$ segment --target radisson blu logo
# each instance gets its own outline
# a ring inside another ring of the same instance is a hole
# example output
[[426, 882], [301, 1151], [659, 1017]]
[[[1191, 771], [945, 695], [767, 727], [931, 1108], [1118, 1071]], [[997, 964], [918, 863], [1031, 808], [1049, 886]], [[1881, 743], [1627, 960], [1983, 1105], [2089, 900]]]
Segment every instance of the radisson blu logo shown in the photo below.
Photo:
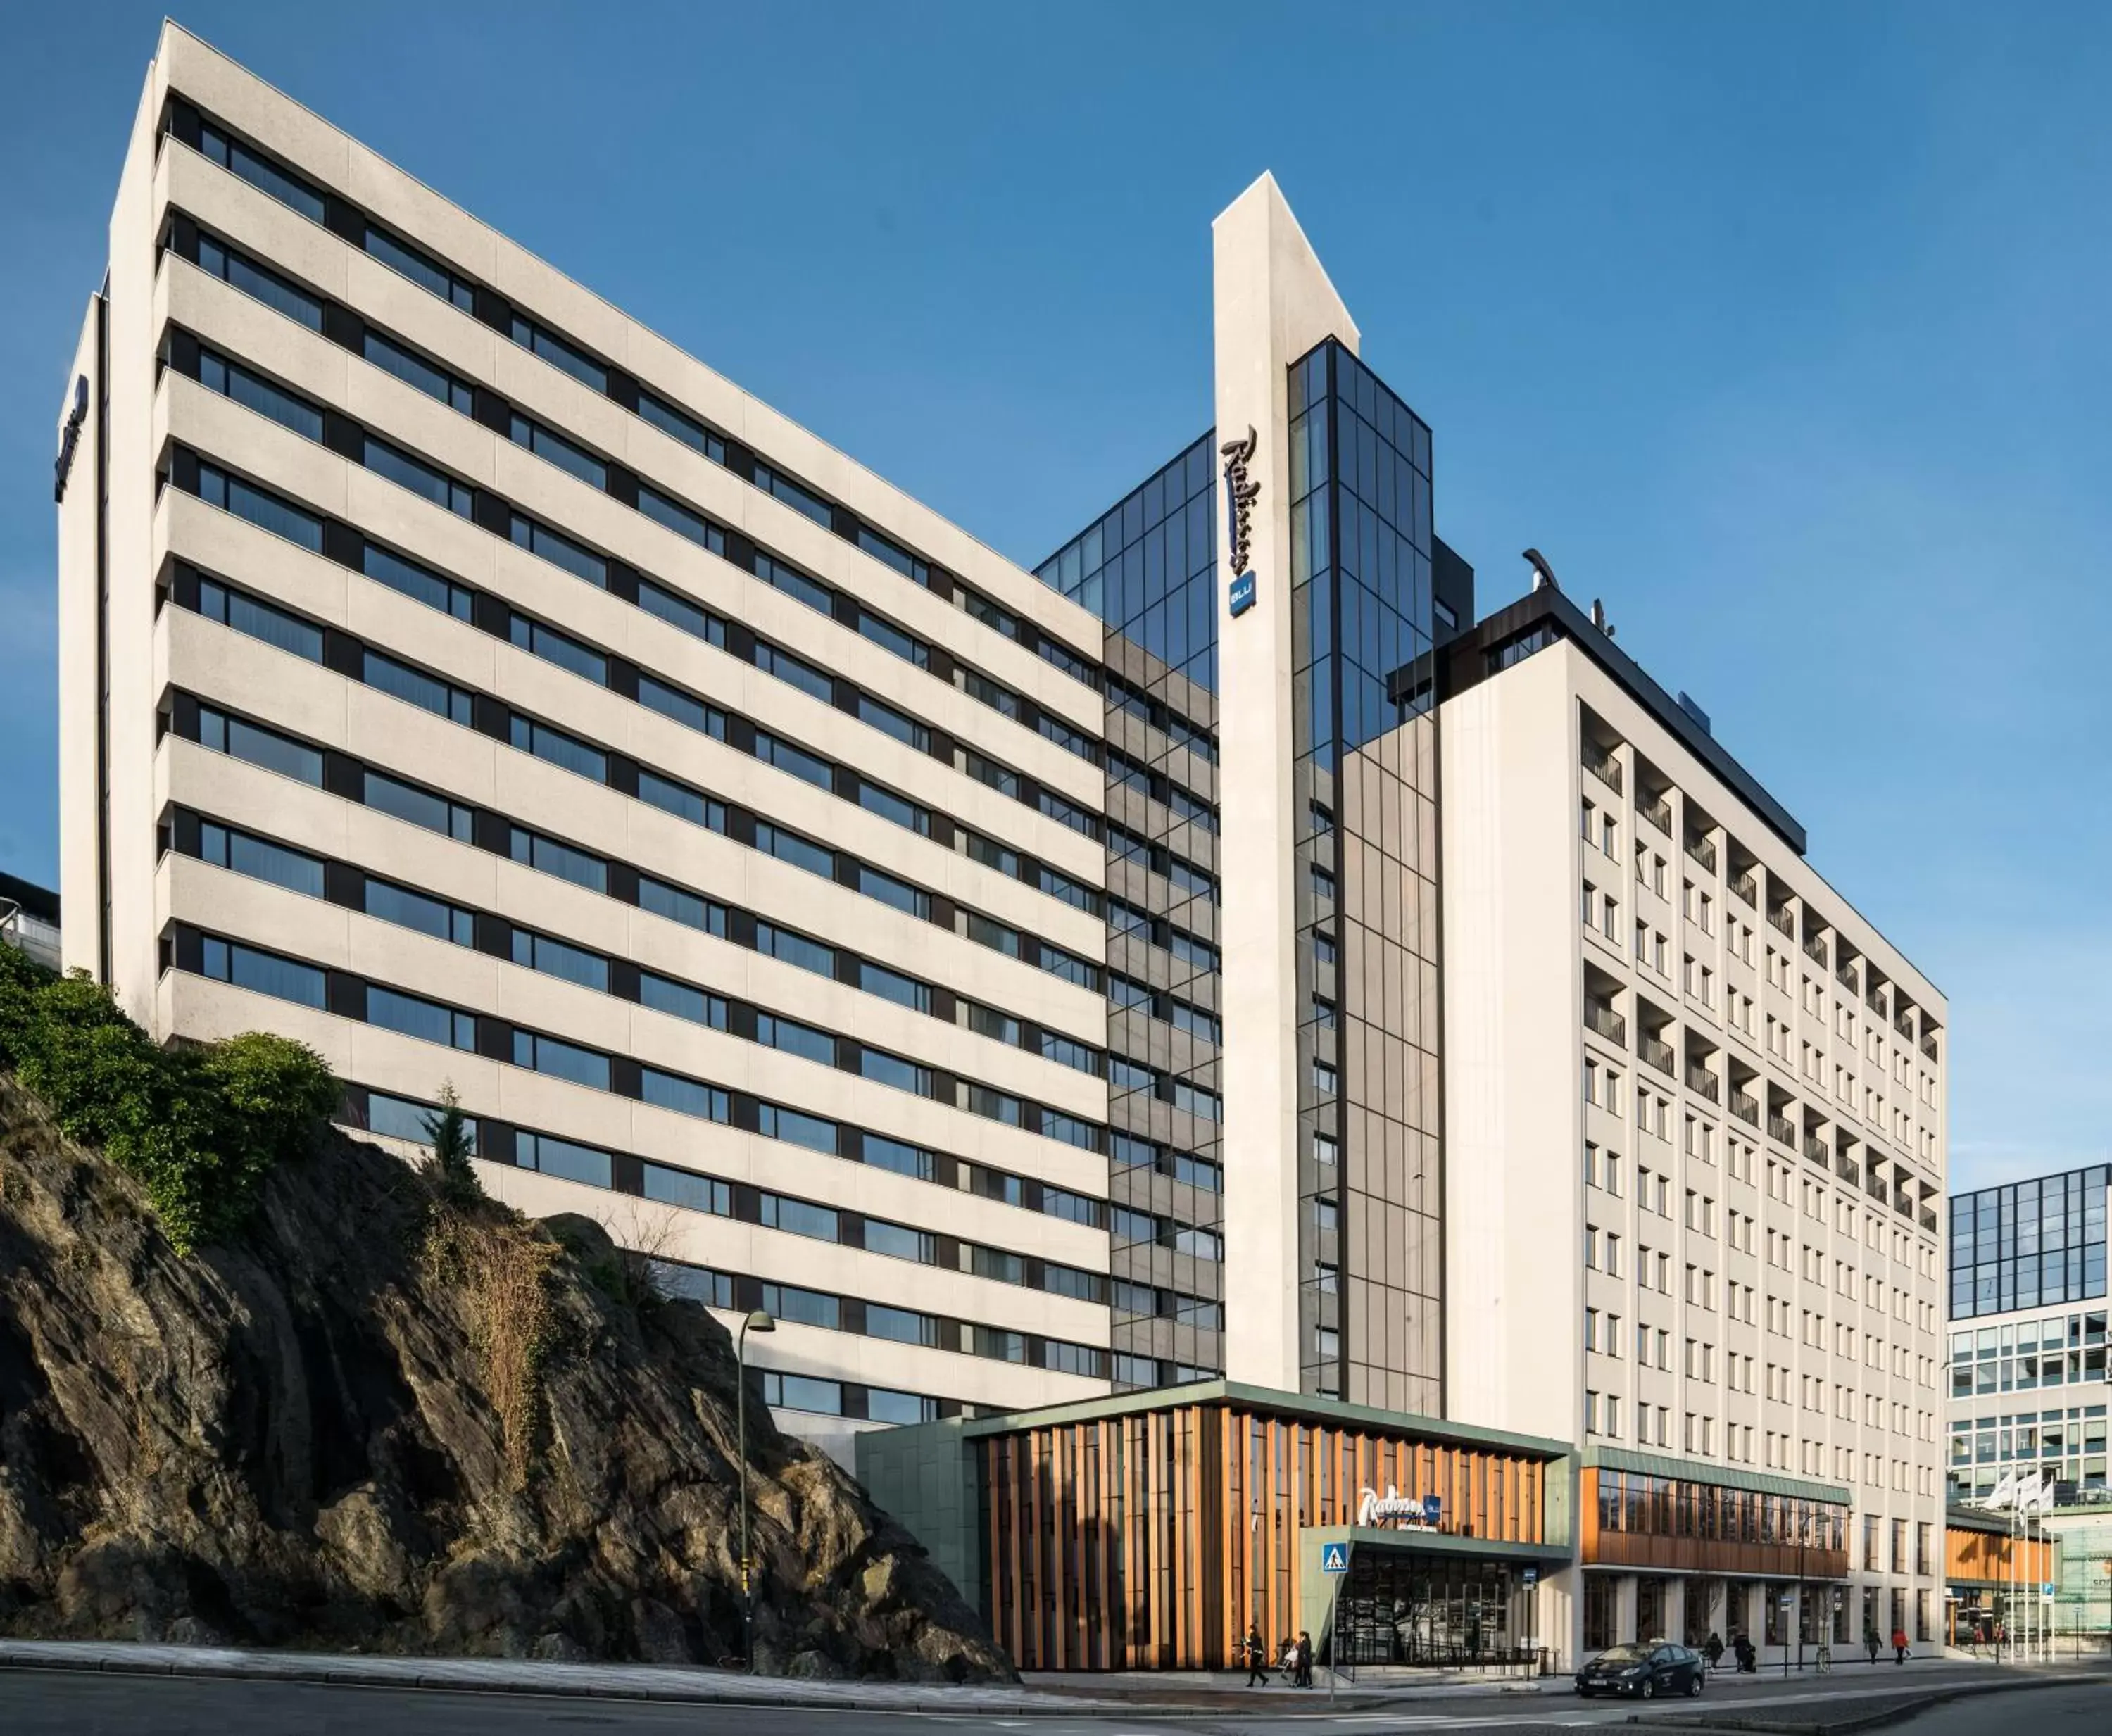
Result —
[[1255, 599], [1255, 577], [1249, 567], [1251, 524], [1254, 503], [1260, 492], [1260, 483], [1249, 478], [1248, 466], [1258, 447], [1258, 435], [1251, 424], [1245, 437], [1222, 444], [1226, 490], [1226, 521], [1230, 542], [1231, 564], [1235, 575], [1229, 596], [1230, 613], [1236, 617], [1254, 605]]
[[60, 449], [54, 462], [54, 503], [62, 501], [81, 431], [88, 412], [90, 387], [84, 374], [77, 376], [72, 403], [62, 429]]

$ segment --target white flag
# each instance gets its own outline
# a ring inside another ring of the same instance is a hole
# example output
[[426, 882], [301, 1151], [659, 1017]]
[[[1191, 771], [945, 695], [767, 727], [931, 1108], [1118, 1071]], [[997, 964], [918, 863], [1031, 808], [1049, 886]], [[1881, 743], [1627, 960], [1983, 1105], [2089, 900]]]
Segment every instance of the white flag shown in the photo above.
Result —
[[1992, 1491], [1980, 1504], [1987, 1510], [1998, 1510], [2010, 1506], [2017, 1493], [2018, 1474], [2013, 1470], [2005, 1473]]

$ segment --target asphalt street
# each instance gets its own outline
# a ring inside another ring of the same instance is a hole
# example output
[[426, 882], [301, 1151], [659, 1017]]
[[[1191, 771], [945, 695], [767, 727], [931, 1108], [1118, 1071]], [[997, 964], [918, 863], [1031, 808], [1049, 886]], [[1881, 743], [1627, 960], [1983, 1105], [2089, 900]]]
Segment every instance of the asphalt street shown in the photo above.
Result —
[[[1623, 1703], [1580, 1703], [1566, 1695], [1451, 1697], [1409, 1702], [1395, 1709], [1330, 1712], [1325, 1704], [1276, 1702], [1245, 1715], [1204, 1713], [1173, 1720], [1126, 1715], [1038, 1717], [653, 1704], [268, 1683], [11, 1670], [0, 1676], [0, 1732], [7, 1736], [554, 1736], [554, 1733], [706, 1733], [706, 1736], [803, 1736], [826, 1727], [830, 1736], [904, 1736], [919, 1725], [935, 1735], [1100, 1736], [1386, 1736], [1456, 1729], [1482, 1736], [1641, 1723], [1681, 1730], [1732, 1728], [1762, 1718], [1769, 1729], [1811, 1729], [1896, 1706], [1900, 1696], [1922, 1694], [1944, 1685], [1933, 1674], [1904, 1685], [1864, 1680], [1753, 1686], [1646, 1710]], [[2029, 1730], [2036, 1736], [2101, 1736], [2112, 1726], [2112, 1677], [2083, 1685], [2012, 1688], [1923, 1711], [1888, 1728], [1916, 1736], [1988, 1736]]]

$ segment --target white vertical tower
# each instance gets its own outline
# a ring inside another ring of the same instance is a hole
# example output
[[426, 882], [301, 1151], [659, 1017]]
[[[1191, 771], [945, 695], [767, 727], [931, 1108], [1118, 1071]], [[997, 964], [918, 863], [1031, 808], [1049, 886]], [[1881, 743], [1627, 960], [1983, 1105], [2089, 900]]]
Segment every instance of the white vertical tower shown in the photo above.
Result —
[[[1264, 172], [1213, 223], [1215, 412], [1219, 444], [1256, 436], [1246, 474], [1261, 487], [1248, 520], [1249, 540], [1244, 568], [1232, 566], [1236, 527], [1221, 502], [1218, 653], [1224, 880], [1223, 943], [1227, 1374], [1234, 1380], [1294, 1392], [1300, 1387], [1299, 1264], [1295, 839], [1287, 369], [1329, 335], [1355, 351], [1359, 334], [1272, 176]], [[1254, 576], [1253, 604], [1232, 616], [1230, 589], [1244, 570]]]

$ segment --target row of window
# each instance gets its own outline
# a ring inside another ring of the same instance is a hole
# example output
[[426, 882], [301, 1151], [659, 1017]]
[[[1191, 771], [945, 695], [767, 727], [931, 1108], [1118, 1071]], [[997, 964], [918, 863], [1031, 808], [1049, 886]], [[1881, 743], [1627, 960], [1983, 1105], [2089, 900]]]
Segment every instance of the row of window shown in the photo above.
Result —
[[[804, 1112], [498, 1020], [180, 923], [164, 941], [165, 966], [599, 1091], [835, 1155], [844, 1149], [844, 1128]], [[576, 1141], [485, 1122], [480, 1129], [481, 1155], [653, 1201], [926, 1264], [944, 1264], [976, 1275], [1091, 1302], [1107, 1301], [1104, 1275], [783, 1196]], [[885, 1147], [900, 1144], [860, 1131], [858, 1160], [887, 1167], [928, 1161], [929, 1153], [903, 1160]]]
[[[859, 1074], [930, 1097], [940, 1094], [929, 1068], [634, 964], [534, 931], [245, 831], [177, 809], [167, 834], [175, 852], [345, 908], [676, 1017], [834, 1066], [855, 1050]], [[922, 984], [744, 912], [714, 905], [708, 932], [910, 1006]], [[1020, 1204], [1026, 1191], [1038, 1193], [1040, 1210], [1098, 1228], [1104, 1221], [1099, 1201], [997, 1171], [971, 1182], [972, 1190]], [[1063, 1051], [1083, 1047], [1045, 1032], [1039, 1050], [1054, 1059], [1078, 1060]]]
[[[964, 746], [896, 709], [658, 584], [610, 559], [332, 412], [325, 411], [177, 330], [167, 339], [171, 362], [179, 372], [488, 531], [500, 535], [597, 588], [624, 595], [660, 619], [797, 686], [826, 705], [835, 707], [1088, 836], [1097, 836], [1096, 818], [1038, 781]], [[744, 539], [638, 485], [640, 508], [700, 546], [827, 614], [835, 610], [835, 593], [748, 544]], [[866, 636], [926, 667], [931, 649], [859, 608], [855, 622]], [[1092, 758], [1092, 743], [1058, 721], [1054, 732]], [[583, 660], [574, 672], [594, 678]]]
[[[709, 900], [625, 868], [621, 886], [606, 859], [430, 793], [178, 693], [172, 718], [177, 735], [207, 748], [291, 777], [455, 839], [473, 844], [605, 894], [630, 889], [637, 906], [708, 932]], [[1104, 1129], [1081, 1118], [891, 1057], [872, 1063], [892, 1082], [981, 1115], [1087, 1150], [1105, 1150]], [[769, 848], [773, 827], [757, 826], [758, 847]]]
[[[455, 685], [239, 590], [184, 567], [178, 569], [173, 590], [175, 602], [244, 634], [318, 663], [329, 663], [340, 673], [464, 727], [479, 727], [478, 702], [485, 704], [489, 733], [517, 749], [601, 782], [610, 782], [610, 757], [602, 750], [519, 712], [512, 712]], [[1104, 1071], [1098, 1050], [1035, 1029], [993, 1009], [977, 1009], [979, 1030], [1099, 1076]], [[922, 920], [931, 920], [931, 895], [890, 875], [861, 865], [857, 888]], [[932, 1012], [937, 991], [929, 984], [887, 973], [875, 991], [925, 1013]], [[544, 631], [517, 614], [511, 621], [517, 642], [543, 643]], [[727, 923], [727, 908], [712, 903], [706, 908], [706, 927], [723, 934]], [[758, 731], [765, 756], [774, 755], [780, 744]], [[810, 965], [826, 975], [834, 968], [832, 960]], [[640, 786], [650, 775], [640, 768]]]
[[294, 211], [317, 222], [444, 300], [511, 339], [572, 378], [857, 546], [902, 576], [956, 602], [967, 613], [1015, 642], [1030, 643], [1046, 661], [1086, 686], [1097, 686], [1098, 665], [942, 569], [934, 566], [710, 426], [444, 265], [370, 221], [338, 195], [325, 194], [179, 100], [171, 105], [171, 129], [177, 138]]
[[[475, 695], [384, 657], [375, 665], [379, 685], [469, 727], [489, 721], [498, 738], [699, 825], [732, 836], [731, 827], [754, 824], [760, 848], [795, 837], [695, 790], [532, 719], [488, 703], [480, 713]], [[913, 830], [923, 809], [790, 741], [711, 707], [699, 722], [716, 739]], [[206, 502], [316, 548], [327, 525], [185, 450], [178, 449], [174, 480]], [[774, 852], [924, 918], [952, 924], [954, 904], [817, 844], [799, 840]], [[1098, 990], [1101, 972], [1098, 965], [973, 911], [965, 911], [964, 930], [971, 938], [1069, 981]], [[258, 627], [257, 636], [305, 656], [312, 642], [294, 617], [268, 620], [252, 599], [239, 611], [228, 604], [225, 622]], [[363, 541], [344, 553], [362, 571], [394, 588], [408, 589], [422, 579], [445, 582]], [[508, 631], [526, 649], [562, 663], [568, 654], [560, 636], [530, 622], [516, 629], [509, 615]], [[679, 718], [688, 696], [636, 672], [640, 700]], [[967, 854], [1023, 865], [1014, 852], [980, 850], [976, 836], [964, 835]], [[606, 869], [593, 870], [590, 854], [573, 851], [591, 882], [606, 881]], [[1060, 879], [1040, 866], [1045, 886]], [[340, 672], [365, 677], [363, 663]]]

